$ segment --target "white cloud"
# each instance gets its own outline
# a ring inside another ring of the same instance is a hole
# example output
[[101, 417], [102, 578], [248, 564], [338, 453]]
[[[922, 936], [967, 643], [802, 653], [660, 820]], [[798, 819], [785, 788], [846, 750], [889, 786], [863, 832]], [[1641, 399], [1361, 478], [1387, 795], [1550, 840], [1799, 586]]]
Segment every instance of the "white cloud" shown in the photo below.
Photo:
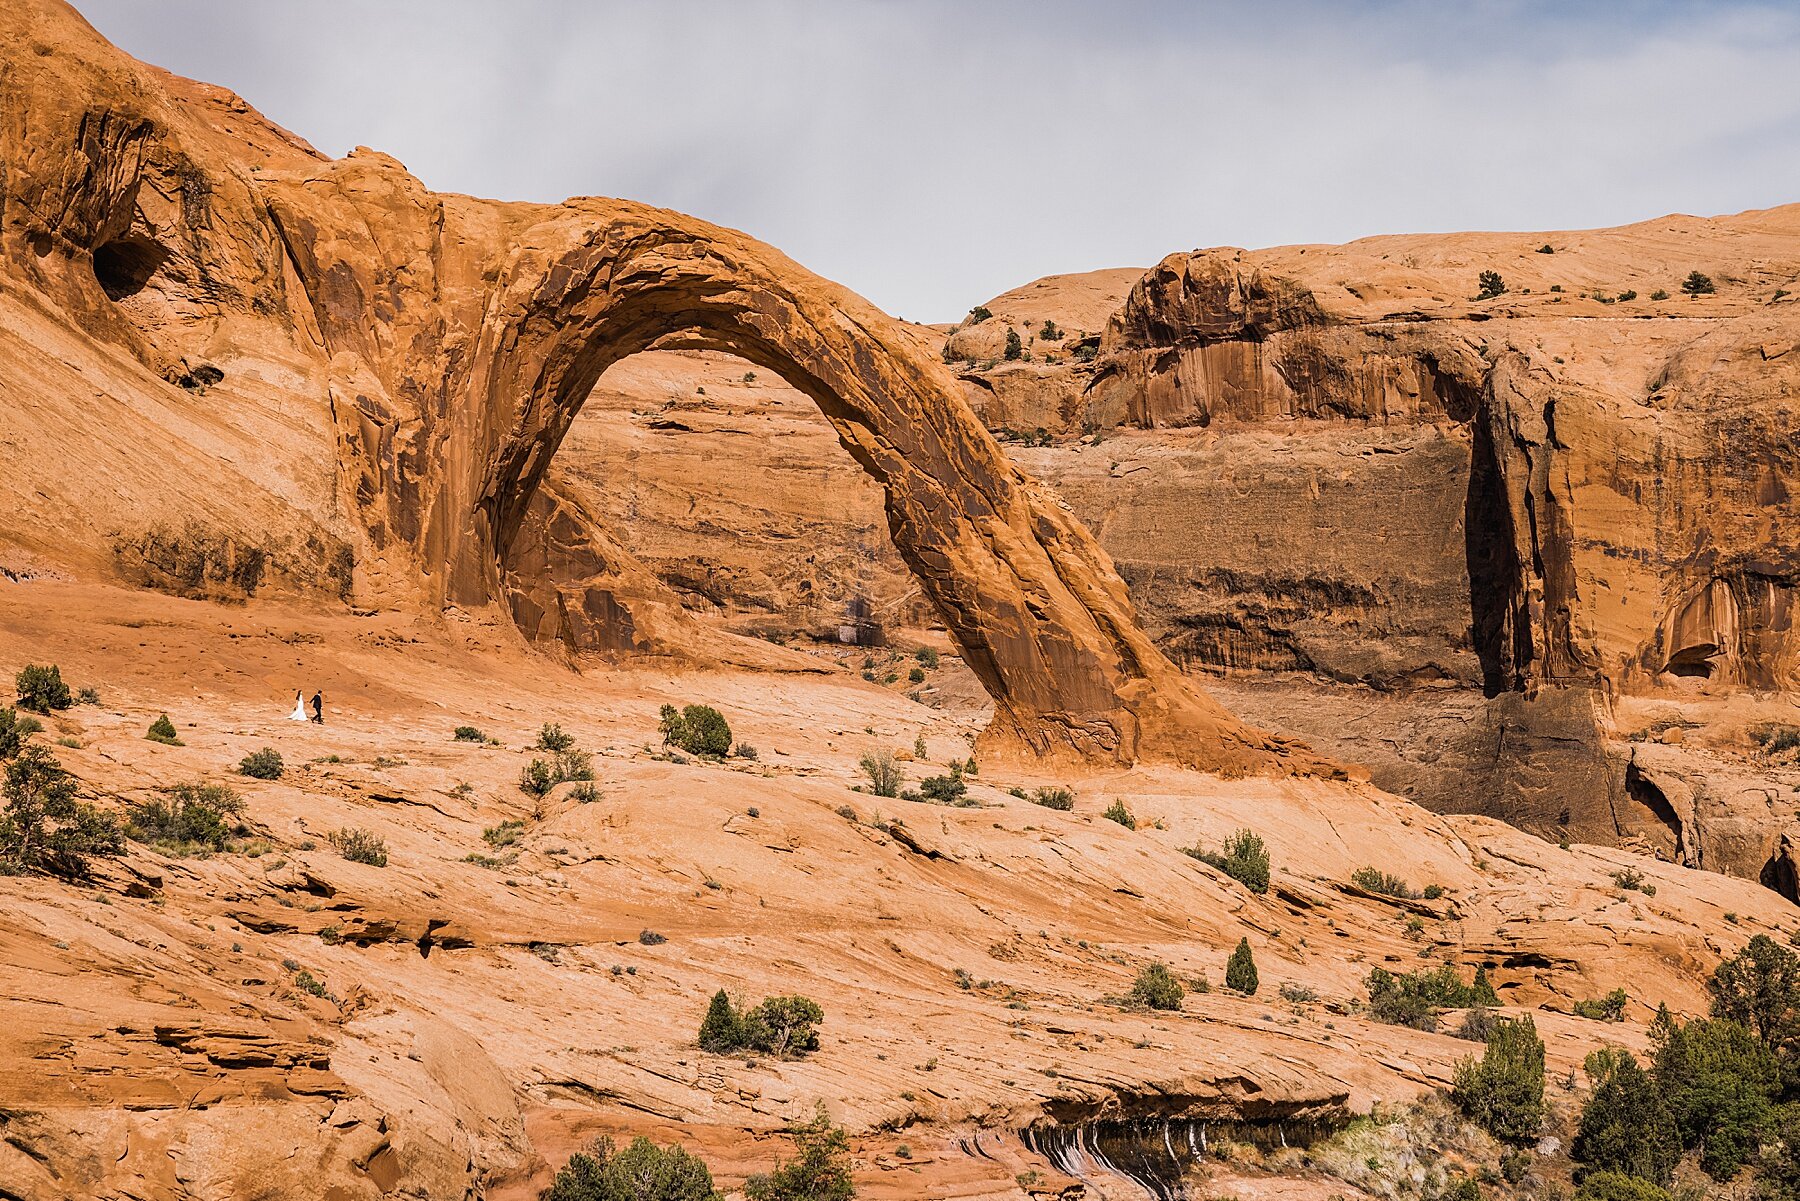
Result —
[[576, 0], [316, 0], [303, 6], [215, 0], [77, 0], [87, 17], [129, 51], [171, 69], [228, 85], [330, 154], [364, 143], [395, 154], [434, 188], [547, 201], [584, 193], [632, 196], [745, 229], [903, 317], [945, 320], [999, 291], [1049, 272], [1142, 263], [1193, 245], [1334, 241], [1380, 232], [1469, 228], [1564, 228], [1622, 223], [1671, 211], [1724, 212], [1800, 199], [1800, 95], [1790, 84], [1800, 53], [1800, 17], [1778, 8], [1726, 3], [1304, 2], [1253, 4], [765, 0], [581, 3]]

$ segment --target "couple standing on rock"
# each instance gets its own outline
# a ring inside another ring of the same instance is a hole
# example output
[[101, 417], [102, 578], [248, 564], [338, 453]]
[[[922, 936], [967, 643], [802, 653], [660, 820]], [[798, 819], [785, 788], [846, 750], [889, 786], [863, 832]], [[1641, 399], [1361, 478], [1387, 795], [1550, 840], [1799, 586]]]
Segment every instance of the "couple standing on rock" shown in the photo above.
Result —
[[311, 721], [323, 725], [323, 715], [322, 691], [316, 691], [311, 700], [312, 714], [309, 720], [306, 710], [306, 704], [303, 700], [302, 693], [297, 690], [294, 710], [289, 716], [289, 720], [300, 721]]

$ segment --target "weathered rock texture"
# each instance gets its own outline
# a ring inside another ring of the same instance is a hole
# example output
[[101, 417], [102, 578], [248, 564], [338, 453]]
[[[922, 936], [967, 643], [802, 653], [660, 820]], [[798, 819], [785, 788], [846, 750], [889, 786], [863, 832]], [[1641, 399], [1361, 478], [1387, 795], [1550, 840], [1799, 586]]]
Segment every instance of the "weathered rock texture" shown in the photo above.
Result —
[[[1607, 231], [1378, 238], [1339, 247], [1199, 251], [1170, 257], [1139, 280], [1109, 325], [1077, 419], [1054, 428], [1065, 444], [1023, 458], [1066, 496], [1110, 550], [1160, 646], [1189, 667], [1225, 677], [1217, 686], [1237, 710], [1375, 768], [1376, 781], [1444, 810], [1488, 812], [1552, 837], [1627, 840], [1738, 874], [1781, 878], [1778, 840], [1795, 815], [1778, 767], [1752, 754], [1743, 732], [1758, 720], [1790, 720], [1800, 642], [1793, 625], [1800, 460], [1800, 306], [1800, 206], [1708, 220], [1677, 216]], [[1648, 766], [1632, 737], [1661, 736], [1675, 713], [1701, 731]], [[1652, 777], [1696, 796], [1685, 815], [1650, 797]], [[1121, 431], [1104, 442], [1066, 440], [1100, 417]], [[1707, 273], [1718, 290], [1691, 299], [1679, 290], [1689, 270]], [[1506, 293], [1474, 300], [1482, 270], [1501, 274]]]
[[[1011, 465], [961, 401], [955, 377], [902, 326], [746, 236], [648, 206], [587, 197], [556, 206], [511, 205], [431, 193], [392, 159], [366, 150], [333, 162], [266, 123], [234, 97], [132, 64], [52, 0], [15, 0], [4, 8], [4, 248], [9, 290], [52, 321], [104, 340], [137, 363], [109, 363], [166, 406], [189, 389], [192, 407], [231, 407], [240, 378], [319, 421], [299, 442], [238, 471], [258, 486], [249, 495], [204, 504], [186, 493], [218, 479], [203, 469], [161, 505], [136, 503], [110, 543], [125, 573], [192, 592], [253, 592], [271, 571], [383, 605], [475, 608], [504, 603], [529, 637], [581, 650], [689, 651], [701, 636], [672, 597], [574, 497], [543, 480], [563, 438], [603, 371], [654, 346], [724, 350], [780, 375], [817, 404], [854, 460], [882, 486], [892, 540], [996, 702], [988, 746], [1113, 763], [1153, 756], [1234, 773], [1281, 767], [1284, 746], [1246, 728], [1188, 684], [1138, 628], [1126, 590], [1098, 545], [1058, 500]], [[278, 524], [292, 531], [279, 546], [262, 544], [258, 514], [305, 489], [320, 503]], [[23, 515], [49, 532], [52, 494], [38, 489]], [[37, 549], [66, 563], [82, 553], [52, 534]], [[92, 447], [92, 469], [126, 475], [130, 466]]]

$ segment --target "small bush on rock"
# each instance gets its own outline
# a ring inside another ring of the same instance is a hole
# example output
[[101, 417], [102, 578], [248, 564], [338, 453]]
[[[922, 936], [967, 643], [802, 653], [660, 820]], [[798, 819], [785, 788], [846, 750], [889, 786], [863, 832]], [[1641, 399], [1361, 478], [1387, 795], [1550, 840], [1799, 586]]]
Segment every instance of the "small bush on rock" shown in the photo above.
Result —
[[1035, 804], [1048, 809], [1067, 812], [1073, 810], [1075, 798], [1074, 792], [1066, 787], [1050, 786], [1039, 786], [1033, 790], [1028, 799]]
[[891, 752], [883, 750], [864, 754], [861, 758], [859, 766], [870, 782], [870, 790], [874, 796], [892, 798], [898, 796], [903, 779], [902, 769]]
[[233, 790], [223, 785], [204, 783], [175, 785], [165, 790], [168, 799], [151, 800], [133, 808], [127, 831], [130, 837], [176, 854], [225, 850], [231, 837], [243, 837], [249, 831], [238, 819], [244, 807], [243, 799]]
[[576, 740], [574, 736], [563, 731], [558, 723], [544, 723], [533, 749], [558, 753], [567, 751], [574, 747]]
[[723, 1201], [704, 1161], [677, 1145], [661, 1146], [641, 1136], [620, 1152], [610, 1139], [601, 1138], [586, 1151], [573, 1154], [541, 1196], [540, 1201]]
[[77, 782], [44, 747], [26, 745], [6, 767], [3, 790], [4, 806], [0, 811], [0, 875], [38, 872], [70, 878], [86, 877], [90, 857], [115, 854], [123, 849], [123, 836], [113, 816], [77, 799]]
[[363, 829], [346, 827], [329, 834], [327, 840], [345, 860], [384, 868], [388, 863], [388, 853], [385, 841], [377, 835]]
[[18, 755], [24, 744], [25, 738], [39, 727], [34, 718], [20, 717], [12, 707], [0, 707], [0, 761], [10, 760]]
[[483, 744], [487, 743], [487, 737], [483, 731], [478, 728], [467, 725], [463, 725], [455, 728], [453, 735], [455, 741]]
[[58, 666], [31, 664], [19, 670], [15, 681], [19, 708], [41, 714], [72, 708], [73, 698], [70, 690], [62, 678]]
[[1130, 992], [1130, 1001], [1157, 1010], [1180, 1010], [1185, 992], [1184, 988], [1163, 963], [1154, 963], [1143, 969], [1136, 979]]
[[1489, 1036], [1482, 1059], [1466, 1058], [1456, 1066], [1451, 1099], [1468, 1117], [1501, 1141], [1522, 1145], [1535, 1139], [1544, 1117], [1544, 1045], [1530, 1016], [1501, 1023]]
[[1418, 895], [1404, 880], [1369, 866], [1358, 869], [1352, 873], [1351, 882], [1358, 887], [1372, 893], [1394, 897], [1400, 899], [1417, 899]]
[[733, 740], [729, 725], [719, 711], [707, 705], [689, 705], [678, 712], [673, 705], [666, 704], [661, 707], [659, 728], [665, 743], [695, 755], [717, 759], [723, 758], [729, 753]]
[[716, 1054], [748, 1049], [784, 1058], [797, 1058], [817, 1049], [819, 1045], [817, 1026], [825, 1019], [822, 1007], [807, 997], [796, 995], [769, 997], [752, 1009], [741, 1009], [721, 990], [713, 996], [701, 1025], [699, 1040], [702, 1049]]
[[264, 747], [246, 756], [240, 763], [238, 769], [239, 773], [247, 777], [264, 780], [275, 780], [280, 778], [285, 770], [281, 755], [274, 748]]
[[821, 1102], [813, 1121], [790, 1129], [798, 1154], [797, 1158], [780, 1164], [770, 1173], [753, 1175], [746, 1180], [744, 1191], [747, 1201], [849, 1201], [855, 1194], [850, 1165], [848, 1136], [843, 1129], [832, 1125]]
[[182, 745], [175, 728], [166, 713], [159, 716], [149, 727], [145, 736], [148, 740], [171, 746], [178, 746]]
[[1245, 995], [1254, 995], [1259, 986], [1258, 974], [1248, 937], [1241, 939], [1228, 961], [1225, 977], [1226, 986]]
[[1130, 830], [1134, 830], [1138, 827], [1136, 820], [1122, 800], [1115, 800], [1103, 813], [1103, 817], [1120, 825]]
[[1198, 847], [1184, 849], [1184, 853], [1224, 872], [1258, 894], [1267, 894], [1270, 878], [1270, 856], [1262, 839], [1252, 831], [1245, 829], [1236, 832], [1226, 839], [1221, 853], [1208, 852]]

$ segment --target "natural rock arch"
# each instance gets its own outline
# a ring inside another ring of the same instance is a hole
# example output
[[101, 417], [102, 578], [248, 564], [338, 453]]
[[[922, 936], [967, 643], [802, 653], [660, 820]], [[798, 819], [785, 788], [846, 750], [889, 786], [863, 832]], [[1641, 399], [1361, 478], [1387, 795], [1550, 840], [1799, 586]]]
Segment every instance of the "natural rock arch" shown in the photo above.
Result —
[[[566, 630], [568, 597], [547, 596], [541, 565], [544, 545], [568, 546], [580, 523], [541, 501], [543, 474], [597, 379], [614, 362], [655, 346], [725, 351], [780, 375], [817, 404], [850, 454], [884, 489], [891, 536], [997, 705], [988, 741], [1045, 755], [1118, 762], [1161, 757], [1235, 773], [1266, 768], [1279, 760], [1282, 745], [1244, 727], [1188, 684], [1139, 629], [1124, 586], [1096, 542], [1059, 501], [1012, 466], [961, 399], [953, 378], [891, 320], [748, 238], [665, 213], [628, 206], [610, 211], [572, 246], [510, 279], [491, 301], [462, 395], [469, 408], [492, 417], [451, 435], [468, 441], [441, 458], [464, 468], [442, 485], [423, 539], [448, 550], [446, 600], [467, 605], [506, 598], [524, 627], [543, 620]], [[592, 548], [605, 580], [575, 602], [589, 630], [631, 620], [617, 587], [643, 587], [616, 546]]]

